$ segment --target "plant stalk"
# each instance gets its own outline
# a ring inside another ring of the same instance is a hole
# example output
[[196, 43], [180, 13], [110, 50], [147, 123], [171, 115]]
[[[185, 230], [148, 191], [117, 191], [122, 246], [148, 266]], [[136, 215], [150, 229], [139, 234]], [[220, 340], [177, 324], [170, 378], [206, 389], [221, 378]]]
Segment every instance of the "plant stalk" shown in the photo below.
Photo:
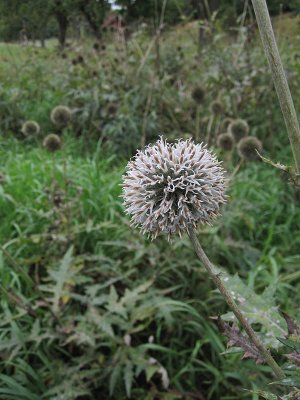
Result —
[[257, 348], [260, 353], [266, 362], [272, 369], [277, 379], [281, 380], [286, 377], [284, 373], [254, 331], [234, 300], [232, 296], [223, 283], [220, 277], [220, 273], [217, 272], [213, 264], [210, 262], [198, 240], [195, 229], [192, 227], [188, 227], [188, 232], [196, 253], [198, 257], [203, 264], [209, 275], [217, 287], [230, 308], [247, 333], [250, 339]]
[[300, 129], [293, 101], [288, 84], [286, 76], [279, 52], [272, 26], [270, 17], [266, 2], [265, 0], [252, 0], [252, 2], [263, 45], [271, 70], [273, 80], [287, 129], [295, 163], [296, 172], [300, 174]]

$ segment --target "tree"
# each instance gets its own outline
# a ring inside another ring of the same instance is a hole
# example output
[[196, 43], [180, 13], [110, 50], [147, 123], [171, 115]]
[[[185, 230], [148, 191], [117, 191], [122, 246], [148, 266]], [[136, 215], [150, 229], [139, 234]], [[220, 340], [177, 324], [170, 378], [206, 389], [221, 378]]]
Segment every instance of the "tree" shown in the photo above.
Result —
[[106, 14], [110, 9], [110, 3], [106, 0], [97, 0], [99, 1], [91, 0], [78, 0], [73, 2], [77, 9], [85, 18], [91, 28], [92, 31], [98, 40], [102, 39], [101, 38], [101, 26], [104, 20]]
[[[122, 7], [123, 11], [129, 21], [130, 21], [142, 18], [145, 19], [156, 19], [160, 17], [164, 4], [164, 0], [116, 0], [116, 4]], [[168, 0], [166, 4], [164, 21], [171, 24], [175, 23], [180, 21], [181, 17], [185, 12], [187, 8], [187, 0]]]
[[90, 26], [92, 31], [99, 40], [101, 36], [101, 26], [107, 12], [110, 8], [110, 4], [108, 0], [8, 0], [0, 0], [0, 30], [1, 36], [8, 40], [14, 40], [18, 39], [20, 30], [26, 30], [30, 38], [34, 39], [39, 38], [44, 45], [44, 41], [48, 34], [49, 22], [55, 20], [57, 24], [57, 32], [59, 43], [62, 49], [65, 45], [68, 29], [71, 19], [82, 14]]

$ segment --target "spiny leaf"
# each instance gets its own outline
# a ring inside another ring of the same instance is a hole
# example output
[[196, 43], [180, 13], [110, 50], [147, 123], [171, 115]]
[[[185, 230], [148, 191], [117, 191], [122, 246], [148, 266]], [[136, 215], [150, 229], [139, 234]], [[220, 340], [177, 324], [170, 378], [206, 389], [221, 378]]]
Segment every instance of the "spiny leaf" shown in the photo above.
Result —
[[300, 341], [298, 340], [293, 339], [293, 337], [288, 338], [290, 339], [280, 338], [277, 339], [286, 346], [300, 353]]
[[264, 399], [267, 400], [277, 400], [279, 399], [277, 395], [273, 394], [272, 393], [259, 390], [251, 392], [254, 393], [258, 395]]
[[53, 312], [56, 314], [59, 312], [60, 306], [60, 301], [64, 294], [64, 287], [67, 282], [70, 281], [74, 274], [75, 273], [71, 269], [73, 258], [72, 254], [73, 252], [73, 247], [71, 246], [66, 253], [63, 258], [58, 269], [49, 272], [50, 276], [54, 282], [54, 287], [47, 285], [40, 286], [42, 290], [53, 293], [53, 298], [51, 299]]
[[109, 391], [111, 397], [114, 393], [115, 388], [121, 376], [122, 369], [122, 365], [121, 364], [117, 364], [114, 368], [112, 374], [110, 375], [109, 386]]
[[292, 354], [288, 354], [285, 356], [297, 366], [300, 367], [300, 353], [290, 353]]
[[286, 322], [288, 330], [288, 335], [296, 335], [300, 337], [300, 327], [294, 319], [290, 317], [287, 313], [283, 312], [282, 313], [282, 314]]
[[298, 376], [293, 376], [284, 379], [280, 381], [274, 382], [274, 384], [278, 384], [284, 386], [288, 386], [293, 387], [300, 388], [300, 377]]
[[[223, 280], [226, 287], [229, 289], [242, 312], [251, 324], [262, 324], [262, 338], [265, 344], [274, 348], [278, 348], [280, 344], [277, 340], [278, 336], [284, 336], [286, 331], [284, 318], [278, 313], [278, 308], [275, 304], [274, 293], [275, 288], [272, 286], [268, 287], [261, 295], [256, 294], [253, 289], [245, 285], [241, 279], [237, 275], [231, 276], [222, 271]], [[235, 320], [234, 314], [230, 312], [222, 316], [223, 320], [231, 321]]]
[[124, 367], [124, 377], [126, 392], [128, 398], [132, 397], [131, 396], [131, 391], [133, 380], [133, 365], [131, 361], [127, 360], [127, 361]]
[[243, 358], [251, 358], [255, 360], [257, 364], [265, 362], [264, 361], [256, 347], [251, 343], [247, 337], [242, 334], [237, 326], [231, 326], [220, 318], [218, 318], [217, 323], [221, 331], [229, 338], [228, 345], [229, 347], [233, 347], [233, 346], [242, 348], [244, 352]]

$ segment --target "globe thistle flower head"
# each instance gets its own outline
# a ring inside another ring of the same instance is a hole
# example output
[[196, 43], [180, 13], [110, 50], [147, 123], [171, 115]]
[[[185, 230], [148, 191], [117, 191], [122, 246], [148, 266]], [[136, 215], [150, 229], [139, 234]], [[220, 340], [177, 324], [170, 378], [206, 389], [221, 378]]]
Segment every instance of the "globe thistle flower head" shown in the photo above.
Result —
[[166, 234], [170, 236], [184, 232], [191, 226], [195, 227], [199, 224], [210, 224], [219, 213], [220, 207], [226, 200], [226, 181], [224, 175], [224, 171], [214, 155], [201, 144], [196, 144], [191, 140], [180, 140], [173, 144], [171, 144], [161, 138], [155, 144], [147, 146], [144, 151], [138, 151], [136, 156], [128, 163], [126, 173], [123, 178], [123, 196], [126, 213], [131, 215], [131, 221], [134, 226], [140, 227], [142, 233], [149, 233], [153, 239], [160, 234]]
[[65, 128], [70, 122], [72, 117], [72, 113], [69, 107], [61, 105], [59, 105], [52, 110], [51, 113], [50, 117], [53, 124], [58, 128]]
[[24, 122], [22, 126], [21, 131], [23, 134], [25, 137], [37, 135], [40, 133], [40, 126], [37, 122], [30, 120], [25, 122]]
[[48, 150], [48, 151], [53, 153], [61, 149], [62, 145], [62, 142], [59, 136], [53, 133], [48, 135], [44, 138], [43, 145], [43, 147]]
[[217, 143], [218, 147], [225, 151], [231, 151], [234, 145], [234, 139], [232, 135], [228, 132], [221, 134], [217, 137]]
[[248, 136], [241, 139], [237, 146], [238, 153], [240, 157], [244, 160], [249, 161], [257, 161], [261, 159], [257, 153], [257, 150], [260, 154], [263, 150], [263, 146], [261, 141], [257, 138], [253, 136]]
[[199, 85], [193, 88], [191, 95], [194, 101], [199, 104], [203, 103], [203, 101], [205, 97], [205, 88]]
[[244, 137], [248, 135], [249, 131], [249, 126], [246, 120], [238, 119], [231, 122], [228, 127], [228, 131], [232, 134], [234, 138], [237, 142], [243, 138]]
[[222, 102], [218, 100], [213, 101], [210, 105], [210, 110], [213, 114], [218, 115], [223, 114], [221, 113], [225, 110], [224, 109]]
[[233, 119], [228, 117], [226, 117], [222, 122], [220, 126], [220, 128], [222, 132], [226, 132], [229, 126], [233, 121]]
[[118, 109], [118, 108], [117, 104], [113, 103], [109, 103], [106, 108], [106, 111], [107, 115], [111, 116], [115, 115]]
[[78, 55], [77, 59], [77, 63], [79, 64], [83, 64], [85, 61], [83, 56], [82, 55]]
[[95, 42], [93, 45], [93, 48], [95, 51], [99, 51], [100, 47], [100, 46], [99, 42]]

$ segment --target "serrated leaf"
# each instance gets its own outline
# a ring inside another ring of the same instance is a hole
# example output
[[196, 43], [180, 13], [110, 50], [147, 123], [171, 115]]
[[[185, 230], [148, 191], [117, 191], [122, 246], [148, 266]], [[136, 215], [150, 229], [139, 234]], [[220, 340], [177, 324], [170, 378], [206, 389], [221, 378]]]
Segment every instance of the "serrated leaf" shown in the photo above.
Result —
[[131, 396], [131, 391], [133, 380], [133, 366], [132, 362], [128, 360], [125, 364], [124, 369], [124, 377], [126, 393], [128, 398], [132, 397]]
[[150, 363], [148, 367], [147, 365], [145, 372], [146, 374], [146, 378], [147, 382], [149, 382], [153, 376], [153, 375], [159, 371], [159, 366], [157, 365], [150, 365]]
[[73, 258], [72, 254], [73, 252], [73, 246], [71, 246], [66, 253], [63, 258], [57, 270], [51, 271], [49, 273], [50, 277], [54, 280], [54, 287], [46, 288], [44, 285], [41, 289], [53, 292], [52, 305], [52, 310], [56, 315], [59, 311], [60, 300], [66, 295], [64, 291], [64, 287], [67, 282], [71, 279], [74, 273], [71, 269]]
[[300, 337], [300, 327], [297, 321], [292, 318], [286, 313], [282, 312], [282, 314], [286, 322], [288, 330], [288, 335], [295, 335]]
[[280, 338], [278, 337], [277, 339], [286, 346], [300, 353], [300, 342], [290, 339]]
[[274, 382], [274, 384], [279, 384], [283, 386], [286, 386], [300, 388], [300, 377], [298, 376], [293, 376], [284, 379], [280, 381]]
[[258, 390], [256, 391], [251, 391], [251, 392], [256, 394], [260, 396], [262, 398], [266, 400], [278, 400], [278, 397], [276, 395], [269, 392], [261, 391], [262, 390]]
[[218, 318], [217, 323], [220, 330], [225, 335], [229, 338], [228, 345], [230, 347], [238, 347], [242, 349], [244, 353], [243, 358], [251, 358], [255, 360], [257, 364], [265, 362], [263, 358], [262, 358], [260, 353], [254, 344], [252, 344], [248, 338], [242, 334], [237, 326], [231, 326], [220, 318]]
[[299, 367], [300, 367], [300, 353], [290, 353], [292, 354], [287, 354], [286, 357], [295, 365]]
[[122, 366], [121, 364], [117, 364], [114, 368], [113, 371], [110, 376], [109, 383], [109, 393], [111, 397], [114, 393], [115, 388], [117, 384], [120, 379], [122, 370]]
[[[232, 295], [239, 306], [240, 309], [251, 324], [260, 324], [262, 327], [262, 340], [266, 345], [274, 348], [278, 348], [280, 344], [276, 337], [285, 335], [286, 331], [286, 324], [284, 318], [279, 313], [278, 308], [275, 303], [274, 294], [274, 287], [269, 287], [260, 295], [256, 294], [253, 289], [245, 285], [241, 279], [237, 275], [232, 276], [222, 271], [221, 274], [225, 285]], [[222, 319], [229, 321], [234, 321], [235, 318], [232, 312], [222, 315]]]

